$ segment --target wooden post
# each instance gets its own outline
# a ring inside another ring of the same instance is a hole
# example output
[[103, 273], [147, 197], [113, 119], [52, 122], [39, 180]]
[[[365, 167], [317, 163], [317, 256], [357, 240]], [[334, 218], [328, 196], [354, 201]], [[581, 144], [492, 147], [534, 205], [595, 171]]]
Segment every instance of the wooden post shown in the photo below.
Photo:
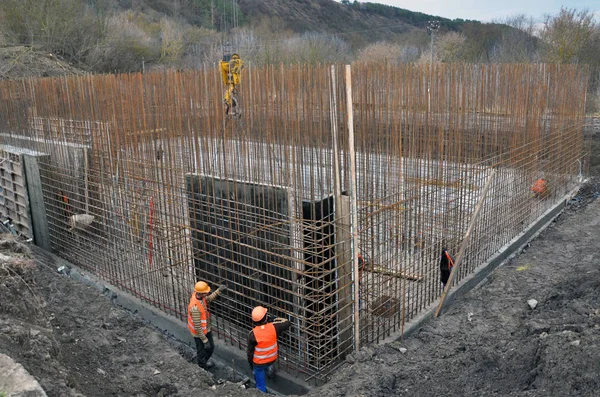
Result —
[[338, 137], [337, 100], [337, 85], [335, 65], [331, 65], [330, 93], [331, 97], [330, 110], [333, 156], [333, 169], [335, 216], [335, 230], [338, 291], [337, 295], [338, 309], [337, 320], [340, 331], [340, 342], [338, 346], [339, 353], [343, 355], [350, 352], [352, 343], [353, 305], [352, 274], [353, 268], [349, 212], [349, 202], [348, 197], [342, 195], [341, 174]]
[[356, 158], [354, 141], [352, 83], [351, 76], [351, 65], [345, 65], [347, 113], [348, 135], [348, 150], [350, 159], [350, 184], [349, 188], [350, 210], [350, 231], [352, 238], [351, 243], [351, 247], [353, 266], [354, 290], [354, 323], [355, 345], [355, 351], [360, 350], [360, 329], [359, 306], [359, 275], [358, 252], [357, 218], [357, 193], [356, 170]]
[[84, 171], [85, 193], [85, 213], [89, 215], [89, 180], [88, 182], [89, 176], [89, 164], [87, 147], [84, 146], [83, 150], [84, 162]]
[[473, 229], [490, 187], [495, 175], [496, 171], [494, 168], [482, 192], [482, 194], [471, 219], [469, 226], [461, 244], [455, 265], [452, 269], [436, 310], [433, 316], [438, 317], [446, 297], [451, 287], [453, 279], [463, 259], [470, 235]]

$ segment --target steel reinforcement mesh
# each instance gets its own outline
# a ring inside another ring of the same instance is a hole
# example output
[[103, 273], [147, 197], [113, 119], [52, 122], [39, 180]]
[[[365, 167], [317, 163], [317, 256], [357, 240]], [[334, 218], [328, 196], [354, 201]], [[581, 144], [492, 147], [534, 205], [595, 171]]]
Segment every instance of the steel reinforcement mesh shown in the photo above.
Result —
[[[375, 343], [404, 329], [405, 324], [438, 300], [442, 292], [438, 261], [443, 247], [456, 256], [485, 182], [496, 171], [455, 282], [460, 282], [577, 185], [586, 166], [582, 132], [587, 70], [574, 66], [536, 65], [421, 65], [357, 64], [352, 66], [351, 97], [347, 94], [344, 67], [294, 65], [244, 69], [238, 99], [244, 115], [239, 119], [226, 119], [222, 99], [223, 88], [218, 70], [169, 71], [143, 74], [84, 76], [0, 82], [1, 144], [44, 152], [40, 167], [52, 249], [57, 254], [183, 321], [194, 282], [203, 278], [213, 287], [225, 282], [230, 289], [212, 305], [214, 331], [224, 342], [244, 349], [250, 325], [251, 307], [265, 304], [274, 315], [291, 319], [293, 327], [281, 340], [281, 367], [308, 380], [322, 381], [357, 344]], [[540, 178], [547, 180], [547, 192], [537, 196], [530, 188]], [[352, 106], [354, 147], [349, 144], [348, 101]], [[355, 257], [364, 257], [355, 271]]]

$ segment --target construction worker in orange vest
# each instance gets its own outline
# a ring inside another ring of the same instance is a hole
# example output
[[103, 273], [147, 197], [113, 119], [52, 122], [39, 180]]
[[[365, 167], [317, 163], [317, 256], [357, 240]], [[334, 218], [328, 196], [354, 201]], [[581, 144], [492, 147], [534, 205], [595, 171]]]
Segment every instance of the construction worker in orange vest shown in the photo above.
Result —
[[211, 328], [210, 313], [208, 307], [208, 303], [212, 301], [224, 291], [227, 287], [224, 285], [219, 286], [217, 290], [209, 295], [211, 289], [207, 283], [203, 281], [198, 281], [195, 285], [188, 307], [188, 329], [194, 337], [197, 351], [197, 360], [198, 364], [201, 368], [206, 369], [213, 367], [214, 363], [209, 360], [214, 351], [214, 343]]
[[550, 194], [548, 180], [544, 178], [539, 178], [534, 184], [530, 190], [534, 193], [534, 197], [542, 199], [547, 198]]
[[273, 365], [278, 357], [278, 347], [277, 338], [290, 327], [290, 322], [282, 318], [275, 318], [272, 322], [268, 322], [267, 315], [267, 309], [261, 306], [256, 306], [252, 312], [252, 317], [254, 328], [249, 334], [247, 352], [248, 362], [252, 368], [257, 388], [261, 391], [266, 393], [266, 377], [272, 379], [275, 375], [275, 369]]

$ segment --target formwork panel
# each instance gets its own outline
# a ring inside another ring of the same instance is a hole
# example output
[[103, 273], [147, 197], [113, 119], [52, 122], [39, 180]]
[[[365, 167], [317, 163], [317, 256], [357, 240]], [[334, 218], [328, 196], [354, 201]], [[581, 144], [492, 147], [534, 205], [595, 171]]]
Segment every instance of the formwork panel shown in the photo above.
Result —
[[[280, 311], [272, 314], [282, 316], [294, 312], [292, 296], [293, 290], [291, 281], [296, 277], [297, 272], [292, 266], [291, 258], [288, 193], [286, 189], [192, 175], [187, 175], [187, 186], [195, 272], [197, 280], [207, 280], [216, 285], [223, 283], [231, 283], [240, 295], [247, 298], [247, 306], [266, 305]], [[227, 305], [215, 303], [216, 314], [231, 318], [240, 314], [229, 311]], [[273, 306], [273, 302], [279, 302], [279, 306]]]
[[25, 169], [22, 155], [25, 149], [2, 145], [0, 149], [0, 204], [3, 218], [10, 218], [15, 229], [23, 235], [32, 238], [33, 234], [32, 225], [26, 181]]
[[[230, 324], [227, 333], [243, 338], [252, 326], [249, 315], [252, 307], [262, 305], [268, 308], [270, 316], [287, 318], [293, 322], [296, 329], [288, 338], [283, 354], [293, 362], [298, 362], [298, 356], [307, 364], [317, 367], [328, 362], [328, 357], [335, 356], [338, 342], [336, 308], [337, 297], [336, 266], [334, 243], [334, 202], [332, 196], [320, 201], [302, 203], [302, 219], [297, 222], [291, 216], [289, 189], [273, 186], [187, 174], [186, 179], [195, 279], [208, 281], [211, 285], [228, 284], [234, 297], [212, 303], [214, 314]], [[295, 225], [302, 230], [300, 246], [294, 248], [292, 235]], [[301, 261], [294, 260], [293, 251], [304, 252]]]

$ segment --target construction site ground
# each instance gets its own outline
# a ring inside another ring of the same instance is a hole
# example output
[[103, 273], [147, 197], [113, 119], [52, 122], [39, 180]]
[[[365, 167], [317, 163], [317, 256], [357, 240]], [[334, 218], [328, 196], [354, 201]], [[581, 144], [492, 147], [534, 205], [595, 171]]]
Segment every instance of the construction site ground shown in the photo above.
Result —
[[[592, 141], [591, 178], [562, 214], [522, 252], [496, 271], [479, 287], [456, 301], [440, 318], [431, 320], [409, 339], [385, 345], [366, 347], [351, 357], [326, 385], [314, 389], [310, 394], [322, 396], [379, 396], [396, 395], [419, 396], [578, 396], [597, 395], [600, 385], [600, 201], [600, 119], [590, 120], [586, 135]], [[194, 350], [173, 340], [146, 324], [134, 314], [114, 306], [102, 292], [62, 275], [45, 255], [32, 256], [27, 247], [5, 237], [0, 244], [0, 350], [24, 366], [39, 382], [49, 396], [193, 396], [260, 395], [255, 389], [244, 389], [236, 380], [221, 382], [225, 368], [213, 376], [196, 367]], [[532, 298], [538, 302], [533, 310], [528, 303]]]

